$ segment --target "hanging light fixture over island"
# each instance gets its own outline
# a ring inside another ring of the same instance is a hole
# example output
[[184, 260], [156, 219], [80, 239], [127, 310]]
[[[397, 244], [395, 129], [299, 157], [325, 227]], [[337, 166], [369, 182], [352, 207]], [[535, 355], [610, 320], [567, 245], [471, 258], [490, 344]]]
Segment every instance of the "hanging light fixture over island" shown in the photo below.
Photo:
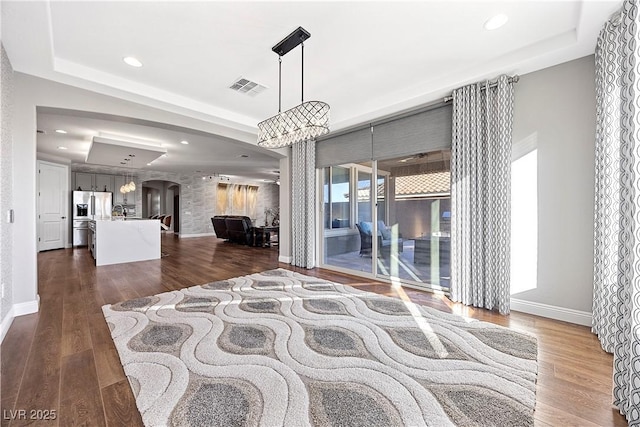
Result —
[[[136, 187], [135, 183], [133, 179], [133, 174], [131, 174], [130, 178], [128, 176], [125, 172], [125, 184], [120, 187], [120, 193], [124, 194], [135, 191]], [[127, 158], [124, 159], [124, 162], [120, 162], [121, 164], [125, 165], [129, 164], [133, 168], [133, 163], [132, 161], [136, 154], [129, 154]], [[127, 183], [128, 179], [131, 181]], [[130, 161], [132, 163], [126, 163]]]

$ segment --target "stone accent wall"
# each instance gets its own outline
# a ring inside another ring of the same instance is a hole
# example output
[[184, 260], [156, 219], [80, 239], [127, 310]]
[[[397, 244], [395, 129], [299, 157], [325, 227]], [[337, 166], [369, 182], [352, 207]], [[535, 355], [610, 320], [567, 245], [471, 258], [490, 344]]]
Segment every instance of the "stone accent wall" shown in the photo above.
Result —
[[[265, 225], [265, 209], [279, 208], [279, 186], [274, 184], [264, 185], [259, 187], [258, 194], [257, 208], [256, 210], [258, 217], [257, 217], [254, 225], [262, 226]], [[271, 217], [269, 219], [271, 222]]]
[[[136, 211], [139, 216], [142, 212], [142, 182], [155, 180], [175, 182], [180, 185], [180, 217], [179, 234], [186, 235], [210, 234], [214, 232], [210, 218], [217, 214], [216, 209], [217, 186], [218, 182], [217, 178], [203, 180], [201, 175], [189, 175], [147, 170], [135, 170], [134, 175], [134, 181], [136, 185]], [[264, 225], [264, 207], [279, 207], [279, 192], [277, 184], [238, 179], [232, 179], [230, 183], [251, 185], [259, 187], [258, 193], [256, 225]], [[131, 175], [131, 171], [122, 168], [91, 165], [71, 164], [72, 172], [100, 173], [117, 175], [126, 173]]]
[[14, 84], [13, 83], [13, 69], [3, 46], [0, 43], [0, 95], [1, 99], [0, 106], [1, 128], [0, 135], [0, 284], [4, 296], [1, 300], [0, 309], [0, 321], [4, 321], [6, 315], [13, 305], [12, 285], [12, 256], [13, 224], [9, 224], [6, 219], [7, 212], [12, 208], [12, 173], [13, 169], [12, 154], [12, 117]]

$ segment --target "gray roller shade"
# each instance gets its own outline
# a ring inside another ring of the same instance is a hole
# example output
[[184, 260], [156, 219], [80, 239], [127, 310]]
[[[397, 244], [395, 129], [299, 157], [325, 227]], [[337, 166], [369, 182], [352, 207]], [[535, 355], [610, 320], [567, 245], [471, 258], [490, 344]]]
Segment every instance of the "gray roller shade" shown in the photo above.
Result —
[[372, 150], [371, 131], [369, 126], [365, 128], [322, 140], [316, 142], [316, 167], [320, 168], [330, 166], [340, 165], [346, 163], [367, 161], [372, 159]]
[[373, 159], [384, 159], [443, 149], [451, 148], [452, 134], [452, 106], [449, 104], [403, 118], [397, 119], [374, 126], [373, 133]]

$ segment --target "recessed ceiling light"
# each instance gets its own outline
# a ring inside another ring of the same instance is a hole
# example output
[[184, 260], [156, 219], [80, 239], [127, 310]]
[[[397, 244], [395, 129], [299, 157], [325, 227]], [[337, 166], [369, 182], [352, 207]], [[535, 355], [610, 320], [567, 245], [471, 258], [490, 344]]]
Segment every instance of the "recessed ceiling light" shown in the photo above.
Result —
[[64, 134], [68, 133], [64, 130], [60, 129], [56, 129], [55, 132], [57, 133]]
[[136, 58], [131, 56], [128, 56], [123, 58], [123, 61], [127, 64], [133, 67], [137, 67], [136, 68], [142, 67], [143, 64]]
[[183, 140], [179, 142], [182, 144], [187, 145], [190, 143], [188, 141], [184, 140]]
[[68, 148], [64, 146], [58, 146], [57, 148], [60, 150], [67, 150]]
[[150, 163], [145, 164], [148, 166], [149, 166], [152, 164]]
[[484, 26], [485, 30], [489, 30], [489, 31], [497, 29], [501, 27], [506, 24], [508, 20], [508, 16], [505, 14], [500, 13], [494, 16], [487, 20], [484, 24]]

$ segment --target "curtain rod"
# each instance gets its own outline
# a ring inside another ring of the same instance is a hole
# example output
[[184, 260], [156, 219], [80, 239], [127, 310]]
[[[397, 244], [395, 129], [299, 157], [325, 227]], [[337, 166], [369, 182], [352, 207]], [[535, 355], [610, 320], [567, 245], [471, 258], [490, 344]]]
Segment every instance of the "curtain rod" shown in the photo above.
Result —
[[[515, 76], [508, 77], [508, 82], [511, 83], [517, 83], [519, 80], [519, 75], [513, 75]], [[453, 98], [452, 94], [449, 96], [445, 97], [443, 100], [444, 103], [450, 102]], [[492, 88], [497, 86], [497, 80], [489, 83], [489, 88]], [[481, 90], [485, 90], [486, 86], [481, 86]]]

